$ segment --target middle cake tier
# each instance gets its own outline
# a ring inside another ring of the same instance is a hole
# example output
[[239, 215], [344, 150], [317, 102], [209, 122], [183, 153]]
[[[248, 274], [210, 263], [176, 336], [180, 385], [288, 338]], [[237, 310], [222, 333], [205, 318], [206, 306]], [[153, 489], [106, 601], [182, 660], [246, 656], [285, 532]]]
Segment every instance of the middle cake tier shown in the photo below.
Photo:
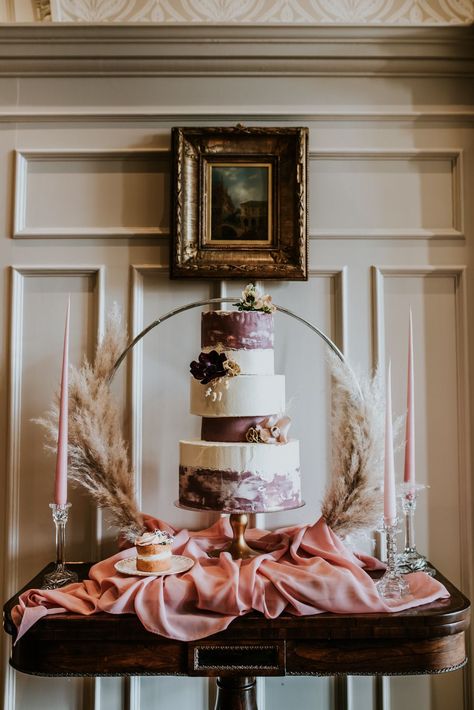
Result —
[[232, 378], [226, 378], [225, 384], [215, 389], [208, 385], [204, 385], [195, 378], [190, 377], [190, 412], [195, 415], [205, 417], [240, 417], [265, 416], [271, 414], [280, 413], [285, 410], [285, 375], [240, 375]]

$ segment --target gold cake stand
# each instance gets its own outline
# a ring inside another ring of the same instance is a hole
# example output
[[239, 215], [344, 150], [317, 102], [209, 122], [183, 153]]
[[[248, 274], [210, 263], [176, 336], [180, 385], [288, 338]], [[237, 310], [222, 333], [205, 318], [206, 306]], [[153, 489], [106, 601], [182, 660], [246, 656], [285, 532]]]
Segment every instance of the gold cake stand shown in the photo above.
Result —
[[[261, 550], [257, 550], [251, 547], [247, 542], [245, 538], [245, 534], [249, 521], [249, 515], [263, 513], [284, 512], [301, 508], [306, 504], [303, 500], [301, 504], [287, 508], [268, 509], [249, 512], [235, 511], [229, 513], [229, 521], [233, 532], [233, 536], [229, 543], [222, 547], [211, 550], [207, 553], [209, 557], [218, 557], [223, 552], [229, 552], [234, 560], [239, 559], [246, 559], [263, 554]], [[190, 506], [186, 506], [175, 500], [175, 506], [181, 509], [194, 512], [212, 512], [221, 514], [225, 514], [230, 512], [226, 510], [194, 508]]]
[[211, 557], [218, 557], [223, 552], [229, 552], [234, 560], [239, 559], [245, 559], [260, 555], [260, 551], [254, 549], [249, 546], [245, 539], [245, 532], [249, 521], [247, 513], [231, 513], [229, 521], [233, 532], [233, 538], [227, 545], [222, 548], [213, 550], [207, 554]]

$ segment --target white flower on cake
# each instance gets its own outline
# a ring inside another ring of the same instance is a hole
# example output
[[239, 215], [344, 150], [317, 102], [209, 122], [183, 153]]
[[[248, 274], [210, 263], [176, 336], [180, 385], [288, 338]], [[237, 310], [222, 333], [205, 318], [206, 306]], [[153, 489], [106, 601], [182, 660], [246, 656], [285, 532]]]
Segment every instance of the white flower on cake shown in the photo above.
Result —
[[249, 283], [242, 292], [241, 299], [233, 305], [237, 307], [239, 311], [258, 311], [270, 314], [274, 312], [276, 308], [272, 302], [272, 297], [268, 294], [263, 294], [261, 290], [257, 288], [254, 284]]

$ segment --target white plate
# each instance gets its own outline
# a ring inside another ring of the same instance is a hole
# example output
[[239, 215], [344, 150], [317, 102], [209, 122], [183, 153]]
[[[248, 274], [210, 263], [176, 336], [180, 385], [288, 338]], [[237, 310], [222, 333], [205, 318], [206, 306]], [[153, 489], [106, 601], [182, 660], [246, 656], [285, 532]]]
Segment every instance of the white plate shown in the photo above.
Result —
[[189, 570], [194, 564], [194, 560], [184, 556], [178, 555], [172, 555], [170, 568], [162, 571], [152, 572], [137, 570], [136, 563], [136, 557], [131, 557], [120, 560], [114, 564], [116, 570], [126, 575], [139, 576], [163, 576], [171, 574], [178, 574]]

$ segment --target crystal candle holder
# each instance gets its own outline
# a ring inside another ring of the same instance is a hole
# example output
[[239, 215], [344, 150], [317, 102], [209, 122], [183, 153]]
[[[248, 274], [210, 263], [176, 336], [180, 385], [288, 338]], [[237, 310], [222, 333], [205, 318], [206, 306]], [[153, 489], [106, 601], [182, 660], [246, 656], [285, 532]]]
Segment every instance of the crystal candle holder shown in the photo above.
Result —
[[56, 539], [56, 559], [55, 568], [49, 573], [44, 576], [42, 589], [55, 589], [78, 580], [77, 574], [66, 567], [65, 558], [65, 538], [66, 526], [68, 519], [68, 513], [71, 503], [60, 505], [50, 502], [49, 507], [51, 508], [53, 520], [55, 525]]
[[413, 483], [403, 483], [398, 487], [404, 519], [405, 545], [404, 549], [397, 557], [397, 563], [400, 572], [404, 574], [417, 571], [422, 571], [432, 576], [435, 574], [435, 570], [429, 565], [425, 557], [417, 551], [415, 543], [415, 528], [414, 521], [416, 506], [417, 493], [426, 488], [426, 486]]
[[398, 519], [395, 519], [392, 525], [384, 521], [381, 531], [385, 533], [386, 537], [387, 563], [386, 571], [383, 576], [376, 584], [379, 595], [388, 602], [399, 600], [410, 593], [409, 585], [408, 584], [398, 569], [397, 564], [397, 550], [396, 535], [399, 530], [398, 525]]

